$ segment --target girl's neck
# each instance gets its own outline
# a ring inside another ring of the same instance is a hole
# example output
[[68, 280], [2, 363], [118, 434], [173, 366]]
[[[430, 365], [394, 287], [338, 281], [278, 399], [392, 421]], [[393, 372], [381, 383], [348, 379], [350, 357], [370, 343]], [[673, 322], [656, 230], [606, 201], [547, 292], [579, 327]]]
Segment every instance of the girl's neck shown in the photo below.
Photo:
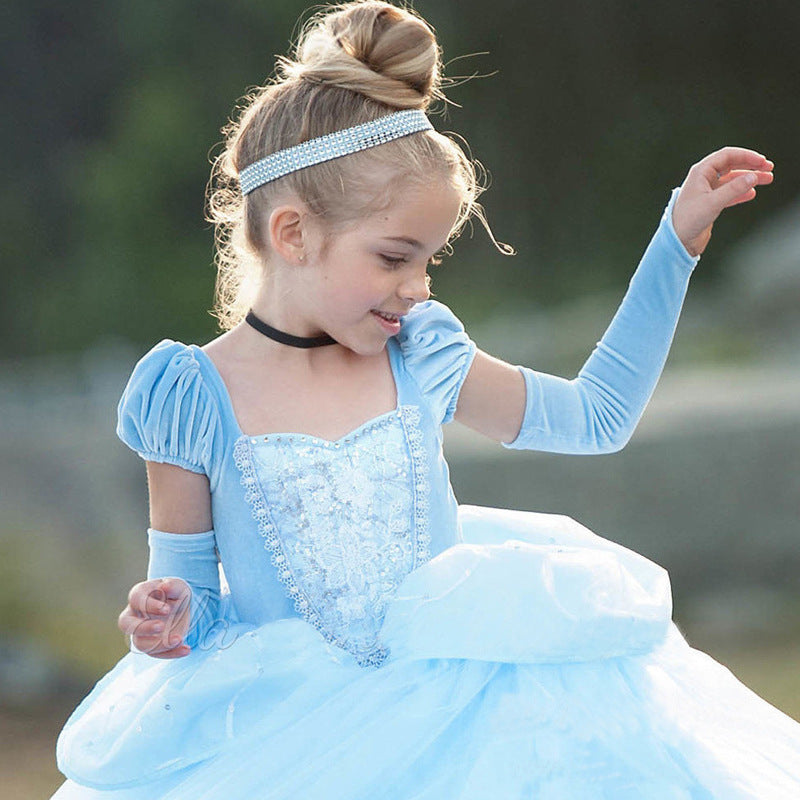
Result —
[[396, 388], [388, 350], [373, 356], [361, 356], [341, 346], [323, 347], [305, 351], [271, 342], [246, 325], [241, 325], [204, 346], [203, 350], [215, 366], [226, 387], [239, 430], [249, 436], [281, 432], [304, 433], [335, 441], [368, 421], [395, 408], [397, 401]]
[[327, 334], [310, 337], [300, 337], [286, 332], [271, 326], [258, 316], [250, 308], [245, 317], [245, 323], [269, 339], [285, 345], [302, 349], [308, 349], [336, 344], [335, 340]]
[[261, 320], [276, 329], [293, 336], [305, 338], [318, 337], [326, 333], [313, 320], [309, 313], [314, 306], [307, 301], [299, 302], [302, 293], [298, 286], [273, 278], [265, 283], [251, 305], [252, 312]]

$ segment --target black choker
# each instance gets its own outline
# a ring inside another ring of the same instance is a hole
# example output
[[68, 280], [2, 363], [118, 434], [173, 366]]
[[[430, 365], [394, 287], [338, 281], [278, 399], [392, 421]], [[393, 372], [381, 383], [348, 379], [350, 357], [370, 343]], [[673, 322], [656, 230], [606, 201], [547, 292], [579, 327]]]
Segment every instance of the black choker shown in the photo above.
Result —
[[289, 334], [274, 328], [260, 319], [250, 310], [245, 317], [245, 321], [259, 332], [269, 338], [286, 345], [302, 348], [310, 348], [328, 345], [337, 343], [334, 339], [326, 334], [316, 337], [300, 337]]

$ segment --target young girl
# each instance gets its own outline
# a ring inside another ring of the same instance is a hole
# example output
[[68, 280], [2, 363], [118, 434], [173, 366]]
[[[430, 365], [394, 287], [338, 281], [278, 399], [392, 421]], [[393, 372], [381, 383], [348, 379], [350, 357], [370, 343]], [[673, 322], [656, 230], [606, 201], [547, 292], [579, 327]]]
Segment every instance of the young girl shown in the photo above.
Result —
[[[663, 569], [559, 516], [457, 506], [442, 455], [441, 425], [454, 419], [510, 447], [573, 453], [608, 453], [624, 446], [651, 395], [668, 351], [690, 274], [722, 209], [755, 198], [755, 186], [772, 182], [772, 162], [750, 150], [726, 147], [697, 163], [672, 197], [610, 328], [574, 381], [504, 364], [477, 349], [452, 312], [430, 299], [428, 267], [472, 215], [483, 219], [474, 167], [453, 140], [435, 131], [424, 111], [439, 92], [439, 51], [433, 32], [415, 13], [375, 0], [326, 9], [308, 24], [293, 61], [281, 61], [282, 79], [256, 93], [230, 133], [215, 173], [211, 205], [221, 244], [217, 311], [226, 333], [202, 347], [164, 339], [138, 362], [120, 403], [118, 434], [147, 461], [151, 518], [149, 579], [133, 588], [119, 624], [136, 646], [92, 691], [67, 723], [58, 743], [59, 766], [68, 777], [57, 800], [187, 799], [488, 800], [609, 798], [786, 798], [800, 796], [800, 726], [755, 696], [713, 660], [689, 647], [671, 623], [670, 585]], [[218, 561], [229, 585], [220, 589]]]

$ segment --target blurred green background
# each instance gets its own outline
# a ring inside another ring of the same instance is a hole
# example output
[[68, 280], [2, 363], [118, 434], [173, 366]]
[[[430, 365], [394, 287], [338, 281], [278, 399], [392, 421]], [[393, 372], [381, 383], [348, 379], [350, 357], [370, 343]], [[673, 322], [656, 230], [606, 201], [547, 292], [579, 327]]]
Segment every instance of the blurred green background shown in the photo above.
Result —
[[[436, 294], [455, 309], [480, 345], [503, 358], [573, 375], [612, 314], [673, 186], [679, 185], [691, 163], [723, 144], [742, 144], [764, 152], [776, 162], [776, 182], [753, 203], [725, 213], [696, 274], [667, 373], [633, 443], [620, 455], [584, 459], [506, 452], [453, 430], [448, 440], [454, 485], [461, 501], [565, 513], [666, 565], [672, 574], [677, 618], [693, 643], [723, 660], [761, 694], [800, 719], [800, 604], [798, 597], [800, 486], [800, 187], [797, 162], [800, 4], [780, 1], [691, 0], [579, 2], [418, 0], [415, 7], [437, 28], [451, 77], [480, 75], [448, 91], [455, 104], [435, 125], [463, 135], [492, 178], [483, 199], [496, 236], [518, 249], [515, 258], [500, 257], [480, 228], [465, 233], [434, 277]], [[217, 334], [209, 310], [213, 296], [212, 232], [203, 219], [204, 186], [220, 132], [238, 97], [271, 74], [275, 55], [285, 53], [305, 5], [300, 2], [154, 0], [56, 3], [52, 0], [8, 0], [0, 11], [2, 91], [6, 116], [1, 130], [0, 239], [2, 250], [0, 401], [0, 761], [9, 797], [48, 796], [58, 783], [52, 752], [55, 734], [77, 699], [125, 650], [114, 624], [128, 587], [145, 572], [146, 497], [143, 465], [114, 438], [115, 404], [135, 360], [161, 337], [204, 343]]]

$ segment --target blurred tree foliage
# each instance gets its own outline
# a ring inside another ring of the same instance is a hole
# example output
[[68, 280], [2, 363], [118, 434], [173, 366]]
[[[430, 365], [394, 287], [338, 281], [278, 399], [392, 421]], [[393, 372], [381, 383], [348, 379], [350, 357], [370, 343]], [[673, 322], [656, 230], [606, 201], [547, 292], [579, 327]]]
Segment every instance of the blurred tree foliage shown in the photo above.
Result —
[[[777, 162], [779, 180], [752, 209], [731, 211], [717, 226], [713, 252], [697, 280], [713, 281], [717, 253], [795, 195], [795, 151], [800, 64], [795, 51], [800, 25], [800, 4], [787, 0], [756, 4], [735, 0], [590, 0], [531, 1], [418, 0], [416, 7], [438, 29], [451, 76], [497, 73], [450, 89], [456, 104], [435, 125], [462, 134], [493, 177], [484, 201], [497, 237], [514, 245], [520, 254], [511, 260], [498, 255], [477, 225], [472, 241], [466, 234], [436, 278], [437, 292], [472, 320], [495, 312], [500, 305], [545, 305], [581, 293], [624, 284], [658, 219], [669, 189], [679, 183], [691, 162], [724, 143], [740, 143], [765, 151]], [[0, 195], [3, 252], [2, 333], [6, 355], [75, 350], [111, 335], [146, 345], [164, 336], [203, 342], [215, 335], [215, 322], [207, 313], [213, 295], [212, 234], [202, 215], [210, 155], [237, 97], [272, 73], [275, 54], [285, 53], [305, 5], [297, 0], [152, 0], [122, 1], [6, 0], [0, 13], [5, 124], [2, 128], [3, 176]]]

